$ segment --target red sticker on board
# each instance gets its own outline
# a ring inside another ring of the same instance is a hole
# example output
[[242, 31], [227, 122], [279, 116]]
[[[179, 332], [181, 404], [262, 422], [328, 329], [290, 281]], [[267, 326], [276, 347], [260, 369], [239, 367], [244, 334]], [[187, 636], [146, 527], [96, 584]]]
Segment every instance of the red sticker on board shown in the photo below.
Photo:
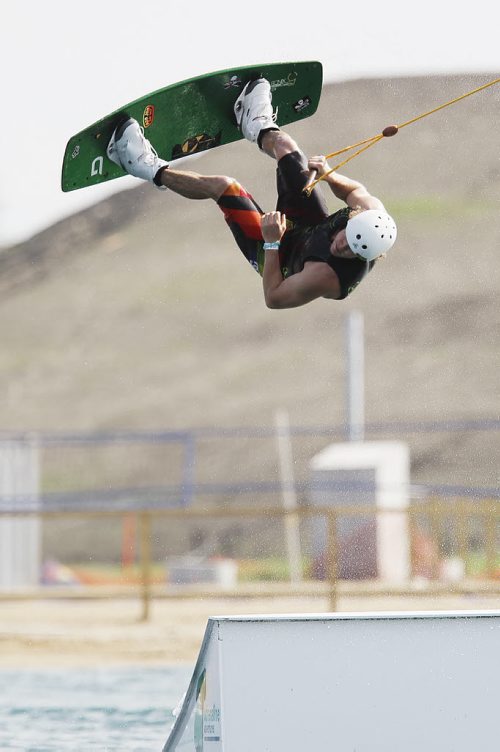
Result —
[[144, 111], [143, 116], [143, 128], [147, 128], [152, 125], [153, 121], [154, 121], [155, 109], [154, 105], [147, 105]]

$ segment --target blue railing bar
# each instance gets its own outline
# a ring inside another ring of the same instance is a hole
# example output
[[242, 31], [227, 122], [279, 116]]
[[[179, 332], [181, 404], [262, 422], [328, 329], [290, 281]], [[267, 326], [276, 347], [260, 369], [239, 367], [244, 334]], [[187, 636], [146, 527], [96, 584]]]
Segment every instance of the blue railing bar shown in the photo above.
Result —
[[[370, 433], [392, 432], [399, 433], [436, 432], [476, 430], [500, 430], [500, 419], [472, 419], [468, 420], [421, 421], [409, 422], [377, 422], [365, 424], [365, 432]], [[216, 437], [223, 438], [268, 438], [276, 436], [276, 427], [245, 427], [223, 428], [199, 427], [192, 429], [193, 434], [198, 438]], [[317, 426], [290, 426], [290, 433], [294, 435], [307, 435], [341, 437], [345, 437], [345, 426]]]
[[[168, 508], [185, 506], [186, 490], [182, 485], [146, 489], [142, 488], [131, 489], [53, 492], [37, 495], [9, 495], [0, 499], [0, 510], [17, 512], [33, 509], [74, 509], [79, 506], [86, 508], [114, 509], [124, 507], [137, 510], [152, 507]], [[500, 488], [473, 488], [461, 486], [421, 485], [414, 491], [409, 487], [409, 495], [424, 500], [429, 496], [438, 495], [450, 498], [489, 499], [500, 500]], [[202, 496], [220, 496], [273, 493], [278, 493], [282, 490], [280, 484], [274, 482], [260, 483], [221, 484], [198, 484], [189, 488], [194, 494]], [[335, 491], [364, 494], [373, 493], [373, 486], [362, 482], [346, 484], [345, 482], [300, 482], [295, 487], [300, 492], [322, 492]]]
[[[181, 484], [145, 487], [124, 487], [116, 489], [95, 489], [47, 491], [30, 496], [10, 494], [7, 498], [37, 498], [47, 500], [70, 496], [85, 499], [97, 496], [109, 500], [126, 496], [133, 497], [150, 495], [157, 496], [184, 496], [187, 488]], [[235, 483], [195, 483], [189, 488], [197, 495], [209, 494], [266, 493], [276, 493], [282, 491], [282, 485], [277, 481], [242, 481]], [[439, 494], [450, 496], [478, 496], [482, 498], [500, 496], [500, 487], [474, 487], [459, 485], [431, 484], [410, 485], [407, 489], [409, 495], [424, 496]], [[309, 480], [297, 481], [293, 487], [299, 492], [332, 490], [341, 491], [358, 491], [368, 493], [374, 492], [375, 483], [365, 481], [329, 480]], [[394, 488], [399, 489], [401, 485], [397, 484]]]
[[192, 431], [163, 431], [159, 432], [141, 431], [86, 432], [71, 433], [57, 432], [37, 432], [13, 433], [0, 431], [0, 440], [13, 440], [32, 441], [42, 446], [70, 444], [132, 443], [172, 443], [189, 441], [192, 437]]
[[[18, 432], [0, 431], [0, 440], [12, 440], [35, 441], [41, 445], [47, 445], [64, 443], [73, 444], [150, 442], [154, 443], [173, 442], [183, 442], [212, 437], [225, 438], [267, 438], [276, 436], [276, 427], [257, 427], [242, 426], [231, 428], [209, 427], [197, 427], [180, 431], [163, 430], [159, 431], [134, 431], [66, 432], [31, 431]], [[367, 423], [364, 428], [367, 433], [393, 432], [398, 433], [430, 432], [500, 430], [500, 419], [495, 418], [485, 419], [448, 419], [437, 421], [391, 421]], [[317, 426], [290, 426], [290, 432], [294, 435], [304, 435], [342, 437], [345, 435], [345, 426]]]

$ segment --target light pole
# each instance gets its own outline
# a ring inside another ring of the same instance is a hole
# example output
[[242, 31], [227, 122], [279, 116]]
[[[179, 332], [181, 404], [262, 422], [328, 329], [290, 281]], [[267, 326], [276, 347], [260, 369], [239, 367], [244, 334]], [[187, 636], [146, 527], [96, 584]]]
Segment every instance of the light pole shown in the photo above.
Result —
[[363, 314], [359, 311], [351, 311], [347, 314], [346, 325], [346, 363], [347, 367], [346, 390], [347, 433], [350, 441], [363, 441], [365, 429], [364, 390], [364, 323]]

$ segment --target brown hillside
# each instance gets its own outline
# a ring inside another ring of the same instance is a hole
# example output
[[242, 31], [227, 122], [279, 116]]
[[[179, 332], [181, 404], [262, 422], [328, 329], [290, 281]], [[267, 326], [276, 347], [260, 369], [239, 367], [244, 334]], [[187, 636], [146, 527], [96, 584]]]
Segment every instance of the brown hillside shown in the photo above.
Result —
[[[344, 420], [344, 321], [347, 310], [357, 309], [365, 313], [366, 353], [366, 416], [368, 421], [410, 421], [499, 417], [500, 273], [500, 173], [498, 129], [500, 87], [494, 87], [401, 131], [396, 138], [384, 141], [346, 167], [346, 173], [364, 182], [398, 220], [398, 245], [346, 302], [319, 301], [296, 311], [269, 311], [264, 305], [259, 278], [240, 255], [217, 209], [208, 202], [190, 202], [141, 184], [68, 219], [0, 256], [0, 386], [2, 398], [2, 430], [70, 429], [186, 428], [198, 426], [272, 425], [274, 409], [287, 407], [293, 425], [337, 425]], [[289, 129], [309, 153], [328, 152], [378, 132], [388, 124], [402, 122], [491, 79], [490, 75], [355, 81], [326, 86], [317, 115]], [[488, 485], [498, 484], [499, 433], [478, 433], [411, 437], [415, 480]], [[236, 175], [265, 209], [274, 207], [274, 165], [247, 143], [240, 142], [192, 160], [189, 169]], [[220, 471], [237, 461], [226, 443]], [[257, 455], [251, 462], [265, 471], [266, 455]], [[332, 210], [340, 205], [329, 193]]]

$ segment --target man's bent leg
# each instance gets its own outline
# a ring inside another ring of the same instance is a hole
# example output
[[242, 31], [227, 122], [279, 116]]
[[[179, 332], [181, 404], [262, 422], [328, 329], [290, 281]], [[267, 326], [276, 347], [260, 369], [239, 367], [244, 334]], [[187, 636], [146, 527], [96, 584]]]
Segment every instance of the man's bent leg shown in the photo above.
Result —
[[277, 169], [277, 182], [278, 198], [276, 210], [285, 214], [288, 220], [295, 224], [308, 225], [315, 225], [324, 220], [329, 214], [328, 206], [318, 185], [316, 186], [310, 195], [305, 195], [303, 191], [309, 180], [308, 160], [301, 150], [285, 154], [278, 162]]
[[186, 198], [195, 200], [212, 199], [217, 201], [224, 192], [234, 181], [232, 178], [225, 176], [208, 176], [189, 171], [180, 171], [169, 168], [162, 169], [155, 179], [155, 182]]
[[261, 149], [278, 162], [277, 171], [277, 178], [278, 200], [276, 210], [285, 214], [290, 221], [308, 225], [316, 224], [328, 216], [328, 207], [319, 187], [315, 188], [310, 196], [305, 196], [303, 191], [309, 180], [308, 161], [306, 156], [300, 149], [294, 139], [282, 130], [270, 130], [263, 133], [261, 137]]
[[130, 174], [152, 182], [159, 188], [167, 188], [186, 198], [196, 200], [211, 199], [217, 202], [241, 250], [247, 259], [258, 272], [263, 268], [263, 258], [261, 224], [262, 212], [249, 193], [232, 178], [218, 175], [207, 176], [194, 172], [171, 169], [167, 162], [159, 158], [137, 122], [129, 118], [122, 127], [115, 129], [108, 145], [108, 157]]
[[262, 151], [272, 158], [278, 161], [284, 156], [293, 152], [299, 151], [299, 147], [293, 138], [283, 130], [269, 130], [264, 132], [260, 138], [260, 146]]
[[195, 200], [214, 199], [223, 213], [226, 221], [242, 253], [255, 270], [262, 273], [264, 259], [262, 245], [261, 218], [263, 213], [251, 195], [233, 178], [225, 176], [205, 176], [194, 172], [180, 171], [174, 170], [169, 167], [161, 170], [155, 179], [157, 183], [184, 197]]
[[242, 253], [254, 269], [262, 275], [264, 260], [263, 241], [261, 225], [262, 211], [251, 195], [237, 181], [232, 181], [220, 197], [217, 202], [224, 215], [226, 221]]

